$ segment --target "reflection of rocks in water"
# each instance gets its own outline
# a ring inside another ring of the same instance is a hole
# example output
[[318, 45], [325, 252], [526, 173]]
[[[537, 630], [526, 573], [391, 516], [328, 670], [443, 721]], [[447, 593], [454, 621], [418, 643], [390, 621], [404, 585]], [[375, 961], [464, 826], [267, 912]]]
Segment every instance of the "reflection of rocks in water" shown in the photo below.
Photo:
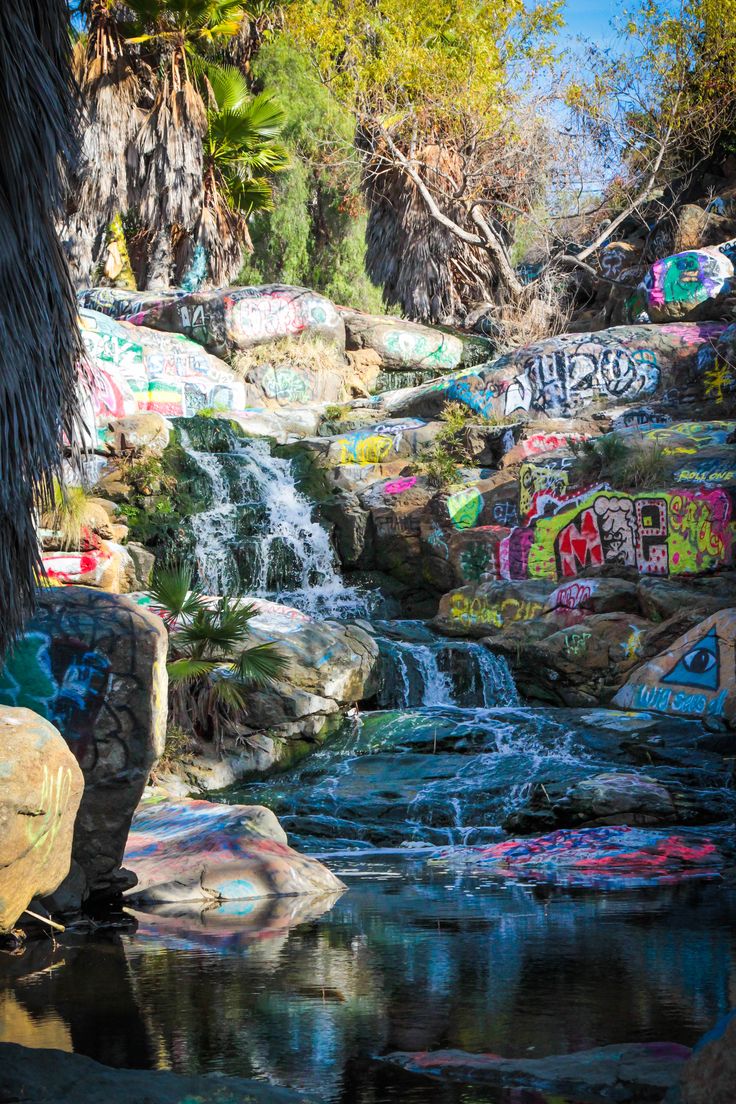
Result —
[[169, 1067], [179, 1073], [222, 1072], [235, 1076], [265, 1078], [303, 1091], [326, 1104], [369, 1104], [403, 1098], [417, 1104], [458, 1104], [454, 1091], [413, 1077], [370, 1057], [397, 1051], [461, 1050], [524, 1059], [596, 1048], [616, 1042], [666, 1041], [690, 1047], [730, 1007], [736, 986], [736, 891], [721, 882], [698, 882], [606, 895], [552, 886], [492, 882], [481, 874], [427, 865], [423, 857], [355, 856], [333, 860], [334, 870], [350, 887], [335, 903], [312, 898], [233, 903], [236, 908], [253, 904], [253, 911], [238, 917], [231, 906], [188, 916], [173, 906], [138, 916], [139, 928], [130, 934], [82, 939], [67, 933], [58, 950], [27, 964], [9, 959], [17, 973], [33, 974], [6, 987], [34, 1020], [52, 1014], [68, 1026], [75, 1048], [114, 1065]]
[[[5, 1008], [15, 1010], [15, 1017], [25, 1015], [40, 1039], [50, 1030], [58, 1034], [59, 1042], [42, 1045], [82, 1051], [111, 1066], [146, 1067], [155, 1063], [155, 1051], [146, 1031], [131, 985], [120, 934], [107, 932], [93, 939], [67, 931], [60, 942], [53, 943], [45, 939], [31, 942], [21, 957], [3, 961], [1, 1001], [7, 1001]], [[0, 1017], [2, 1040], [34, 1045], [27, 1023], [22, 1033], [17, 1032], [19, 1020]], [[61, 1046], [64, 1038], [69, 1039], [70, 1047]]]

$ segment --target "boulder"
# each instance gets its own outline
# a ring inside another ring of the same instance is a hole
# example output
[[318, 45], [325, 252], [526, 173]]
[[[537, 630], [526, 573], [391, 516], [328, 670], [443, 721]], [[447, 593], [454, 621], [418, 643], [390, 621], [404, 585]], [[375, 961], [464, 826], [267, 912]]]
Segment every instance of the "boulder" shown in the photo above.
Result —
[[434, 376], [459, 367], [463, 353], [463, 343], [460, 338], [436, 329], [393, 317], [372, 315], [348, 308], [338, 308], [346, 329], [346, 350], [370, 350], [377, 354], [384, 369], [421, 371]]
[[614, 1045], [539, 1058], [504, 1058], [495, 1054], [469, 1053], [458, 1050], [442, 1050], [412, 1053], [395, 1052], [380, 1059], [414, 1073], [445, 1080], [492, 1086], [496, 1090], [515, 1094], [514, 1090], [528, 1090], [537, 1100], [614, 1101], [620, 1104], [658, 1104], [665, 1092], [675, 1084], [690, 1053], [688, 1048], [677, 1044], [650, 1042]]
[[0, 673], [0, 703], [32, 709], [57, 726], [84, 772], [85, 788], [75, 828], [72, 873], [55, 897], [55, 908], [74, 908], [89, 894], [111, 894], [131, 882], [120, 866], [130, 822], [156, 758], [163, 751], [167, 708], [167, 634], [161, 620], [145, 612], [128, 599], [81, 587], [63, 587], [40, 590], [36, 611]]
[[[678, 1092], [672, 1095], [672, 1104], [733, 1104], [736, 1081], [736, 1011], [731, 1011], [718, 1022], [695, 1046], [689, 1059], [683, 1069]], [[670, 1095], [665, 1104], [670, 1104]]]
[[121, 594], [130, 591], [133, 587], [135, 576], [134, 562], [127, 548], [113, 541], [101, 540], [96, 545], [85, 551], [64, 551], [44, 552], [42, 556], [43, 566], [50, 581], [60, 585], [78, 585], [97, 588], [112, 594]]
[[162, 333], [145, 326], [115, 321], [98, 312], [83, 310], [80, 314], [81, 333], [90, 368], [90, 385], [93, 413], [98, 424], [106, 425], [109, 421], [148, 411], [167, 416], [191, 416], [206, 407], [240, 411], [247, 405], [245, 387], [242, 381], [225, 363], [204, 351], [200, 344], [176, 333]]
[[628, 306], [629, 317], [634, 321], [647, 321], [658, 323], [701, 320], [720, 316], [724, 299], [729, 292], [734, 275], [733, 263], [722, 247], [710, 246], [677, 253], [654, 262], [639, 285]]
[[134, 452], [144, 449], [159, 456], [165, 450], [169, 442], [170, 434], [168, 422], [161, 414], [151, 410], [147, 410], [121, 418], [113, 419], [108, 423], [106, 438], [115, 453]]
[[53, 725], [29, 709], [4, 706], [0, 706], [0, 741], [3, 762], [0, 770], [3, 782], [0, 798], [0, 934], [10, 931], [32, 899], [52, 893], [69, 873], [75, 820], [84, 784], [82, 772], [69, 748]]
[[111, 1104], [198, 1104], [307, 1104], [306, 1099], [297, 1093], [262, 1082], [218, 1074], [180, 1075], [168, 1071], [112, 1068], [79, 1054], [67, 1053], [60, 1050], [28, 1048], [10, 1043], [1, 1043], [0, 1048], [0, 1092], [5, 1100], [31, 1101], [35, 1104], [98, 1104], [99, 1100]]
[[703, 346], [719, 337], [725, 327], [717, 323], [691, 322], [660, 326], [624, 325], [591, 333], [564, 334], [527, 345], [476, 368], [451, 374], [423, 386], [381, 395], [384, 412], [392, 417], [437, 418], [446, 401], [458, 401], [483, 417], [525, 420], [567, 419], [613, 405], [642, 404], [686, 388]]
[[733, 725], [736, 718], [736, 608], [729, 608], [716, 612], [675, 640], [667, 650], [636, 669], [613, 700], [618, 708], [651, 711]]
[[486, 637], [495, 630], [501, 630], [518, 622], [527, 622], [544, 614], [554, 587], [544, 581], [529, 581], [521, 586], [513, 583], [484, 579], [480, 583], [459, 588], [443, 596], [435, 623], [440, 630], [451, 635], [467, 636], [479, 638]]
[[[140, 305], [131, 299], [129, 315], [123, 308], [118, 314], [140, 325], [185, 336], [220, 357], [230, 351], [249, 348], [283, 338], [304, 334], [325, 339], [344, 350], [345, 328], [337, 310], [327, 298], [305, 288], [274, 284], [256, 287], [237, 287], [173, 296], [160, 297], [142, 310], [135, 310]], [[97, 301], [94, 289], [83, 298], [84, 305]]]
[[272, 896], [335, 893], [345, 887], [321, 862], [296, 853], [286, 843], [286, 836], [274, 814], [262, 807], [216, 804], [193, 799], [175, 802], [151, 802], [140, 807], [133, 818], [125, 852], [125, 864], [137, 877], [137, 885], [126, 894], [135, 901], [158, 902], [244, 900]]

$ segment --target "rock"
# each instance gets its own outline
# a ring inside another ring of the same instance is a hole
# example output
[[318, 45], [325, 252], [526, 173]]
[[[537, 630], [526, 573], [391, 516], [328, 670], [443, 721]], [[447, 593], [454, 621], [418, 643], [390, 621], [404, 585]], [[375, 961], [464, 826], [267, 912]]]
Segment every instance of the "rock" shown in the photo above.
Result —
[[413, 1053], [395, 1052], [381, 1060], [400, 1066], [408, 1071], [441, 1079], [487, 1085], [511, 1092], [516, 1088], [544, 1094], [544, 1099], [556, 1098], [609, 1101], [619, 1104], [659, 1104], [663, 1093], [674, 1085], [690, 1052], [688, 1048], [676, 1044], [651, 1042], [614, 1045], [541, 1058], [504, 1058], [494, 1054], [473, 1054], [457, 1050], [442, 1050]]
[[381, 365], [387, 369], [423, 371], [431, 375], [437, 375], [455, 368], [460, 364], [463, 353], [463, 344], [460, 338], [430, 327], [389, 316], [377, 316], [346, 308], [338, 308], [346, 329], [346, 350], [371, 350], [379, 356]]
[[649, 269], [628, 306], [629, 316], [633, 321], [646, 320], [657, 323], [685, 320], [693, 321], [720, 317], [723, 300], [730, 290], [734, 272], [733, 264], [721, 247], [711, 246], [679, 253], [657, 260]]
[[108, 424], [108, 438], [114, 450], [117, 454], [144, 449], [156, 455], [161, 455], [169, 443], [170, 434], [168, 422], [162, 415], [154, 411], [143, 411], [129, 416], [110, 420]]
[[261, 1082], [217, 1074], [199, 1075], [179, 1075], [166, 1071], [111, 1068], [79, 1054], [66, 1053], [60, 1050], [28, 1048], [10, 1043], [1, 1043], [0, 1048], [0, 1092], [5, 1100], [31, 1101], [35, 1104], [96, 1104], [103, 1100], [111, 1104], [195, 1104], [263, 1104], [306, 1104], [305, 1098], [293, 1092]]
[[137, 805], [151, 769], [164, 744], [167, 704], [166, 654], [168, 637], [160, 620], [138, 608], [128, 599], [85, 588], [59, 587], [39, 591], [37, 610], [0, 673], [0, 702], [32, 709], [57, 726], [84, 772], [85, 788], [74, 832], [73, 873], [55, 896], [55, 908], [77, 908], [81, 897], [115, 892], [131, 880], [119, 870], [132, 813]]
[[[683, 1069], [678, 1092], [672, 1096], [672, 1104], [733, 1104], [736, 1081], [736, 1011], [731, 1011], [718, 1022], [715, 1027], [698, 1041]], [[670, 1104], [671, 1096], [667, 1096], [665, 1104]]]
[[677, 639], [668, 650], [636, 669], [614, 699], [614, 705], [625, 709], [644, 710], [703, 719], [733, 725], [736, 718], [736, 608], [729, 608], [715, 613]]
[[[305, 288], [274, 284], [257, 287], [237, 287], [161, 298], [141, 311], [133, 300], [130, 304], [130, 315], [124, 308], [118, 317], [126, 317], [140, 325], [183, 335], [204, 347], [217, 356], [224, 356], [228, 350], [246, 349], [283, 338], [304, 334], [325, 339], [343, 350], [345, 342], [344, 324], [332, 303], [324, 297]], [[83, 297], [84, 305], [96, 301], [94, 289]]]
[[153, 554], [141, 544], [134, 542], [130, 542], [125, 546], [132, 562], [132, 575], [130, 592], [138, 592], [148, 589], [154, 570], [156, 558]]
[[[708, 401], [715, 403], [732, 415], [736, 404], [736, 323], [728, 326], [713, 344], [704, 348], [702, 354], [698, 359], [698, 374], [701, 379], [703, 396]], [[729, 456], [730, 467], [733, 468], [734, 459], [732, 450]]]
[[625, 827], [598, 827], [556, 831], [544, 836], [528, 839], [509, 839], [486, 847], [460, 848], [435, 853], [432, 861], [474, 867], [499, 876], [570, 885], [584, 885], [611, 889], [707, 876], [718, 876], [723, 864], [723, 857], [711, 837], [701, 831], [686, 829], [676, 832]]
[[565, 799], [565, 806], [570, 824], [599, 825], [624, 825], [639, 826], [672, 823], [677, 821], [675, 805], [669, 792], [664, 785], [645, 775], [609, 772], [580, 780], [568, 792]]
[[591, 613], [639, 612], [639, 590], [634, 582], [618, 578], [590, 578], [564, 583], [555, 589], [549, 597], [547, 603], [547, 609], [566, 615], [570, 623], [575, 623]]
[[683, 204], [677, 211], [673, 221], [672, 251], [677, 254], [687, 251], [697, 251], [705, 247], [716, 246], [736, 236], [736, 220], [712, 209], [705, 209], [695, 204]]
[[644, 616], [651, 621], [663, 621], [673, 616], [680, 610], [687, 607], [702, 609], [703, 617], [730, 606], [736, 593], [736, 575], [732, 572], [723, 572], [713, 576], [706, 576], [699, 578], [673, 580], [656, 576], [643, 576], [637, 584], [637, 593], [639, 605]]
[[135, 901], [158, 902], [240, 900], [271, 896], [334, 893], [345, 887], [330, 871], [315, 859], [300, 855], [286, 845], [286, 836], [273, 813], [261, 807], [215, 804], [203, 801], [152, 802], [139, 808], [134, 816], [125, 852], [125, 863], [137, 877], [137, 885], [126, 895]]
[[82, 794], [84, 778], [75, 758], [53, 725], [28, 709], [0, 706], [0, 740], [3, 761], [1, 771], [3, 783], [0, 793], [0, 933], [10, 931], [32, 899], [52, 893], [69, 873], [75, 819]]
[[702, 348], [719, 337], [725, 327], [719, 324], [690, 322], [658, 326], [621, 326], [586, 334], [565, 334], [530, 344], [471, 370], [455, 373], [421, 387], [386, 393], [380, 398], [387, 416], [437, 418], [447, 400], [461, 402], [471, 410], [488, 418], [512, 417], [516, 420], [540, 420], [578, 417], [601, 406], [640, 404], [672, 393], [674, 389], [685, 390]]
[[86, 551], [61, 551], [44, 553], [42, 558], [45, 571], [51, 581], [63, 585], [73, 584], [97, 588], [112, 594], [119, 594], [127, 592], [131, 589], [135, 574], [134, 563], [127, 549], [113, 541], [100, 540], [97, 547], [93, 547]]
[[84, 309], [80, 315], [81, 332], [92, 375], [91, 397], [94, 414], [98, 424], [106, 425], [109, 421], [148, 411], [167, 416], [190, 416], [207, 407], [241, 411], [247, 404], [245, 387], [242, 381], [226, 364], [204, 351], [199, 344], [177, 334], [165, 334], [145, 326], [113, 321], [105, 315]]
[[480, 638], [486, 637], [495, 629], [502, 629], [516, 622], [525, 622], [540, 616], [545, 612], [550, 593], [555, 589], [546, 582], [528, 582], [521, 587], [500, 581], [484, 580], [477, 584], [462, 587], [443, 596], [435, 623], [440, 630], [449, 634]]

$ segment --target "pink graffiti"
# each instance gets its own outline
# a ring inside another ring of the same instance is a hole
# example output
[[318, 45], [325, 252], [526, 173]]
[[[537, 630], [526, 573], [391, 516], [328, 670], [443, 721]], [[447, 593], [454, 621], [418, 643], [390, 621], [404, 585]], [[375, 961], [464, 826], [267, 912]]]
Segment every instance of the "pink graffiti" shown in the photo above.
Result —
[[111, 559], [111, 554], [103, 548], [86, 552], [69, 552], [47, 553], [42, 556], [46, 573], [50, 579], [65, 584], [78, 583], [82, 578], [91, 576], [98, 581], [107, 562]]
[[417, 482], [417, 476], [413, 476], [396, 479], [386, 484], [384, 488], [384, 493], [394, 495], [402, 493], [407, 490], [411, 489]]
[[588, 435], [573, 433], [565, 435], [538, 433], [533, 435], [520, 443], [525, 456], [536, 455], [566, 447], [569, 441], [579, 442], [588, 439]]
[[594, 587], [594, 583], [574, 583], [559, 587], [550, 597], [549, 602], [550, 608], [576, 609], [590, 600]]

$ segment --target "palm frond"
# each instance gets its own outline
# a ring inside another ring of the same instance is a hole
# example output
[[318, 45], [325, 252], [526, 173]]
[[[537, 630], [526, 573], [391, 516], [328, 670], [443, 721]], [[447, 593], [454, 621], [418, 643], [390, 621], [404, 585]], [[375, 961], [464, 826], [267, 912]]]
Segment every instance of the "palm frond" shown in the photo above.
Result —
[[236, 111], [251, 98], [247, 82], [242, 72], [234, 66], [209, 64], [203, 65], [203, 72], [210, 84], [217, 106], [218, 111]]
[[80, 421], [77, 394], [78, 372], [82, 358], [74, 292], [56, 229], [61, 220], [68, 175], [77, 157], [78, 111], [73, 86], [66, 0], [27, 0], [0, 4], [0, 107], [3, 119], [3, 155], [0, 159], [0, 270], [3, 282], [0, 303], [0, 347], [3, 351], [0, 384], [0, 654], [10, 644], [33, 606], [37, 576], [43, 574], [34, 524], [34, 504], [44, 509], [52, 500], [53, 477], [61, 471], [61, 440], [78, 441]]
[[227, 599], [221, 599], [215, 609], [201, 610], [191, 622], [182, 626], [176, 634], [173, 642], [177, 648], [198, 650], [201, 655], [228, 657], [243, 645], [249, 634], [248, 622], [253, 615], [249, 607], [240, 608]]
[[239, 657], [235, 668], [239, 677], [244, 683], [260, 686], [267, 686], [280, 679], [287, 672], [289, 665], [289, 658], [282, 653], [274, 643], [268, 642], [259, 645], [255, 645], [243, 651]]
[[170, 623], [179, 620], [192, 620], [205, 609], [203, 596], [200, 586], [193, 582], [194, 570], [190, 565], [178, 564], [171, 567], [162, 567], [156, 569], [148, 592], [155, 603], [163, 612], [164, 620]]
[[187, 657], [180, 657], [167, 663], [167, 670], [171, 686], [195, 682], [202, 679], [211, 677], [217, 669], [218, 663], [214, 661]]

